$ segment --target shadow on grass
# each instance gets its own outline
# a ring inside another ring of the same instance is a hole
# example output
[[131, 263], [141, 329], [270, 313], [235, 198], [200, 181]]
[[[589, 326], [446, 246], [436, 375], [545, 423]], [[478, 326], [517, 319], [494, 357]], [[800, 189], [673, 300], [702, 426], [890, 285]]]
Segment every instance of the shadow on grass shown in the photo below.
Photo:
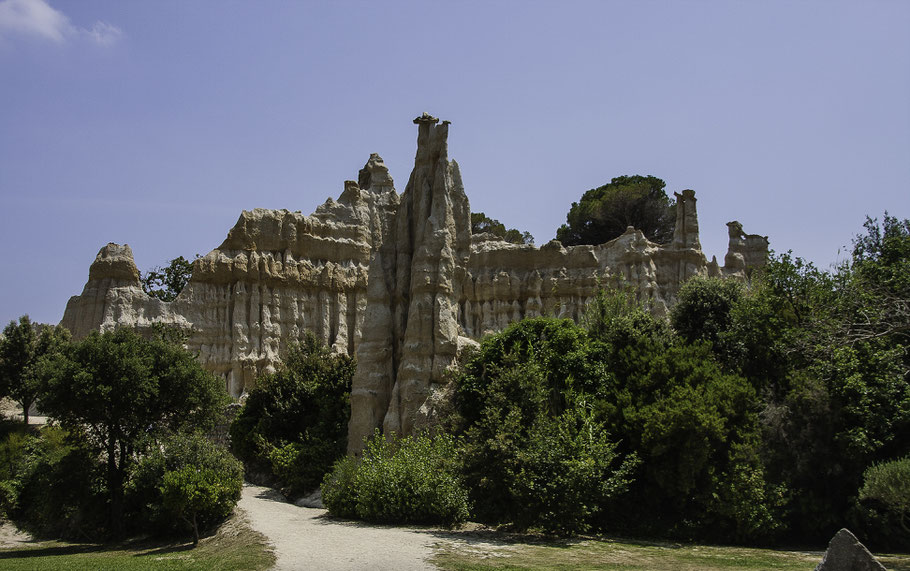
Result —
[[196, 547], [190, 543], [185, 544], [169, 545], [134, 554], [134, 557], [151, 556], [163, 555], [182, 552], [191, 551]]
[[38, 557], [61, 556], [100, 552], [110, 549], [102, 545], [92, 544], [54, 546], [17, 549], [0, 551], [0, 560], [5, 559], [30, 558]]

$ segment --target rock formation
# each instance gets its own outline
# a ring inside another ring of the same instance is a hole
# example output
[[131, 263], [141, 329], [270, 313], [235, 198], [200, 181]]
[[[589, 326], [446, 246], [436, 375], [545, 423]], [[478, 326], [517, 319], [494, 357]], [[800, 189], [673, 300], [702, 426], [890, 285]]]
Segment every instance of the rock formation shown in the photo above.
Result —
[[335, 350], [352, 354], [358, 344], [366, 303], [368, 267], [374, 252], [382, 242], [398, 206], [398, 196], [382, 159], [374, 153], [361, 172], [360, 179], [368, 184], [366, 189], [348, 180], [338, 200], [329, 199], [310, 216], [284, 210], [257, 209], [243, 212], [221, 246], [194, 262], [192, 278], [174, 302], [165, 303], [143, 293], [130, 247], [109, 244], [102, 249], [92, 266], [82, 295], [69, 299], [62, 322], [78, 339], [93, 330], [105, 331], [122, 325], [146, 329], [155, 322], [178, 327], [188, 332], [188, 349], [198, 352], [203, 366], [224, 378], [229, 393], [236, 398], [253, 385], [256, 375], [273, 370], [287, 344], [309, 329]]
[[885, 571], [885, 568], [849, 530], [843, 528], [833, 537], [822, 560], [816, 567], [814, 571]]
[[437, 390], [463, 347], [524, 317], [548, 315], [578, 319], [599, 287], [625, 283], [657, 316], [666, 314], [684, 280], [698, 274], [748, 280], [751, 269], [764, 263], [768, 252], [767, 237], [745, 234], [737, 221], [729, 223], [730, 245], [723, 267], [706, 259], [700, 248], [695, 193], [688, 189], [677, 195], [677, 219], [673, 240], [664, 246], [652, 242], [631, 226], [622, 236], [601, 245], [565, 247], [555, 239], [539, 248], [507, 243], [488, 234], [470, 235], [470, 210], [457, 163], [448, 159], [447, 140], [449, 125], [425, 114], [417, 118], [418, 136], [415, 164], [404, 193], [399, 197], [382, 159], [373, 153], [355, 182], [348, 180], [338, 201], [329, 199], [308, 217], [288, 210], [244, 211], [221, 245], [194, 263], [192, 279], [174, 302], [166, 303], [144, 294], [129, 246], [106, 245], [93, 263], [83, 293], [69, 300], [62, 322], [76, 337], [125, 325], [146, 329], [159, 322], [186, 330], [189, 350], [197, 351], [204, 367], [222, 376], [231, 395], [236, 397], [252, 387], [258, 374], [274, 370], [287, 346], [309, 329], [335, 350], [357, 356], [349, 434], [352, 451], [376, 428], [407, 434], [428, 420]]
[[414, 426], [426, 420], [426, 403], [433, 385], [439, 385], [457, 355], [459, 331], [459, 298], [471, 250], [470, 211], [457, 163], [448, 161], [447, 144], [448, 124], [425, 114], [413, 121], [418, 125], [418, 147], [415, 164], [393, 223], [393, 229], [371, 263], [367, 299], [367, 313], [362, 332], [362, 341], [356, 353], [358, 363], [351, 395], [352, 413], [349, 429], [349, 442], [359, 443], [381, 425], [385, 433], [409, 434]]

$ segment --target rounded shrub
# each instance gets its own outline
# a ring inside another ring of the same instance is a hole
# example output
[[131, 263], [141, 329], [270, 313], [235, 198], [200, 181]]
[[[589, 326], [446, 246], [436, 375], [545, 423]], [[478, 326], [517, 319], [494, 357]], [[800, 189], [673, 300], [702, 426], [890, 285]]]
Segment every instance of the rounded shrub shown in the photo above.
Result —
[[243, 484], [243, 465], [224, 448], [213, 443], [198, 433], [180, 433], [166, 439], [140, 461], [127, 486], [127, 505], [136, 516], [134, 525], [161, 534], [172, 533], [191, 528], [198, 540], [198, 531], [219, 523], [230, 514], [240, 497]]
[[322, 499], [332, 515], [385, 523], [414, 523], [451, 525], [465, 521], [469, 514], [468, 496], [457, 471], [455, 438], [442, 434], [432, 437], [426, 434], [398, 439], [386, 439], [378, 431], [367, 442], [361, 458], [347, 457], [337, 462], [332, 472], [327, 475], [322, 486]]

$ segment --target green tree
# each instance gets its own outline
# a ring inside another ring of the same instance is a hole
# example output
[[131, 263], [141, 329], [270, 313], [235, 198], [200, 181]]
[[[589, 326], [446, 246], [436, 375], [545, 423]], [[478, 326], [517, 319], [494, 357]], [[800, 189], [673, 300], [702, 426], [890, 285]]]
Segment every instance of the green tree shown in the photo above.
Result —
[[69, 345], [55, 362], [39, 401], [40, 406], [65, 427], [84, 432], [88, 442], [106, 461], [106, 484], [110, 499], [111, 530], [118, 534], [122, 524], [124, 486], [128, 473], [143, 445], [156, 435], [186, 427], [201, 429], [213, 426], [228, 399], [222, 382], [201, 367], [195, 357], [180, 346], [161, 338], [145, 339], [130, 329], [119, 329], [105, 334], [93, 333], [81, 341]]
[[251, 473], [265, 473], [276, 477], [289, 495], [305, 494], [317, 487], [335, 460], [344, 454], [347, 446], [347, 424], [350, 413], [349, 397], [355, 365], [354, 360], [346, 355], [334, 353], [308, 331], [299, 344], [292, 345], [279, 371], [273, 374], [260, 377], [230, 429], [232, 448]]
[[198, 544], [200, 530], [227, 517], [240, 498], [243, 481], [243, 465], [224, 448], [211, 442], [200, 433], [177, 433], [164, 439], [159, 446], [155, 446], [142, 458], [130, 479], [127, 489], [129, 502], [139, 516], [140, 526], [149, 525], [164, 532], [173, 531], [176, 517], [190, 526], [193, 532], [194, 544]]
[[664, 181], [656, 177], [635, 175], [612, 178], [610, 183], [585, 192], [579, 202], [574, 201], [567, 215], [567, 222], [557, 230], [556, 239], [567, 245], [600, 244], [616, 238], [626, 231], [629, 225], [642, 231], [648, 239], [660, 243], [667, 243], [672, 239], [675, 223], [674, 202], [666, 194]]
[[[193, 262], [186, 260], [183, 255], [171, 260], [166, 267], [155, 267], [141, 276], [141, 283], [144, 291], [149, 295], [167, 302], [173, 301], [188, 283], [192, 275], [193, 267]], [[201, 256], [197, 255], [197, 259]]]
[[510, 243], [519, 244], [534, 244], [534, 239], [530, 232], [517, 230], [513, 228], [507, 229], [504, 224], [497, 220], [489, 218], [484, 212], [477, 213], [471, 212], [471, 226], [472, 234], [490, 233]]
[[880, 463], [872, 466], [863, 473], [863, 485], [859, 492], [859, 500], [876, 500], [899, 515], [901, 527], [910, 535], [907, 519], [910, 514], [910, 455], [901, 459]]
[[906, 320], [901, 320], [901, 284], [907, 275], [908, 225], [888, 217], [883, 232], [874, 221], [867, 221], [867, 234], [856, 239], [853, 260], [825, 273], [789, 253], [776, 256], [756, 276], [750, 289], [732, 309], [730, 328], [718, 336], [726, 352], [721, 355], [728, 369], [740, 372], [765, 396], [762, 414], [763, 463], [770, 480], [786, 486], [791, 493], [790, 518], [791, 533], [812, 540], [829, 537], [842, 523], [852, 505], [850, 498], [860, 486], [863, 470], [871, 464], [907, 454], [910, 437], [910, 388]]
[[64, 327], [32, 323], [28, 316], [24, 315], [20, 318], [18, 323], [11, 321], [4, 330], [0, 342], [0, 395], [9, 396], [21, 405], [23, 411], [24, 425], [29, 423], [29, 410], [37, 398], [41, 385], [41, 377], [47, 373], [48, 362], [69, 338], [69, 333]]
[[707, 341], [717, 346], [721, 334], [729, 330], [732, 323], [731, 312], [743, 295], [743, 285], [735, 280], [700, 277], [696, 276], [688, 280], [680, 289], [677, 302], [671, 310], [671, 322], [675, 331], [688, 342]]
[[591, 341], [585, 331], [569, 320], [538, 318], [523, 320], [486, 339], [465, 365], [456, 390], [456, 405], [460, 417], [459, 430], [464, 436], [464, 473], [479, 517], [489, 521], [510, 521], [521, 527], [540, 526], [551, 531], [574, 532], [586, 530], [612, 497], [625, 491], [635, 459], [617, 453], [600, 419], [589, 410], [613, 375], [601, 363], [599, 353], [604, 347]]

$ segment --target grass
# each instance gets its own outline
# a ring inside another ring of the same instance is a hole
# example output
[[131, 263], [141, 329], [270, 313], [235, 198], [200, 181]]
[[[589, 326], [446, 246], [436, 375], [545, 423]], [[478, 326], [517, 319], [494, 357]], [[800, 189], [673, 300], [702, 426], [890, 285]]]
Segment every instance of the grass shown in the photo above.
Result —
[[[672, 571], [762, 570], [811, 571], [821, 560], [823, 552], [783, 551], [764, 549], [640, 542], [628, 540], [591, 540], [512, 542], [495, 540], [479, 542], [469, 537], [456, 538], [454, 543], [440, 545], [433, 562], [445, 571], [511, 570], [635, 570]], [[910, 556], [906, 555], [880, 556], [880, 561], [889, 569], [896, 571], [910, 571]]]
[[245, 519], [235, 515], [219, 529], [215, 535], [201, 539], [196, 549], [189, 543], [157, 543], [146, 541], [130, 541], [113, 545], [101, 544], [79, 544], [53, 541], [30, 544], [24, 547], [0, 550], [0, 568], [7, 570], [34, 570], [38, 571], [55, 570], [138, 570], [155, 569], [208, 570], [212, 569], [263, 570], [270, 568], [275, 562], [274, 554], [269, 549], [265, 537], [251, 529]]

